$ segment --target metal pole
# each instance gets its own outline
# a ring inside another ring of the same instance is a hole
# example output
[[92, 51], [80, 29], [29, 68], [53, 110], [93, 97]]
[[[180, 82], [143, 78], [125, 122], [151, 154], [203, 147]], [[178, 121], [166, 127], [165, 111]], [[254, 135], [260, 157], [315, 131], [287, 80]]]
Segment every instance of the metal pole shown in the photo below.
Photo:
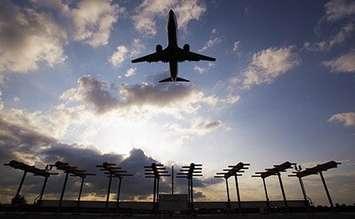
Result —
[[59, 202], [59, 210], [62, 206], [62, 203], [63, 199], [66, 186], [69, 174], [69, 172], [66, 172], [65, 179], [63, 185], [61, 194]]
[[16, 193], [15, 197], [18, 197], [20, 194], [20, 192], [22, 188], [22, 186], [24, 182], [27, 172], [26, 170], [25, 170], [22, 177], [18, 188]]
[[240, 196], [239, 187], [238, 178], [236, 174], [235, 176], [235, 180], [237, 195], [238, 205], [239, 209], [241, 209], [241, 205]]
[[153, 192], [153, 205], [155, 205], [156, 197], [156, 177], [154, 177], [154, 181]]
[[157, 181], [157, 187], [156, 194], [157, 194], [156, 201], [158, 205], [159, 202], [159, 185], [160, 179], [158, 176]]
[[171, 180], [171, 194], [174, 195], [174, 167], [172, 164], [171, 170], [172, 172], [172, 174], [171, 177], [172, 175]]
[[188, 187], [187, 185], [188, 200], [188, 201], [191, 206], [191, 202], [190, 187], [190, 180], [188, 177], [187, 179], [188, 185], [187, 183]]
[[228, 207], [230, 207], [230, 200], [229, 189], [228, 180], [229, 179], [225, 178], [226, 186], [227, 197]]
[[120, 177], [118, 177], [119, 182], [118, 185], [117, 197], [116, 208], [119, 208], [120, 197], [121, 185], [122, 178]]
[[109, 204], [110, 193], [112, 180], [112, 175], [111, 173], [109, 177], [109, 181], [107, 195], [105, 206], [107, 208]]
[[303, 181], [301, 177], [298, 177], [300, 184], [301, 188], [305, 203], [305, 206], [308, 207], [308, 202], [306, 192], [304, 186]]
[[80, 201], [83, 188], [84, 182], [85, 177], [81, 177], [81, 183], [78, 197], [77, 202], [77, 206], [79, 209], [80, 205]]
[[288, 206], [285, 193], [281, 177], [281, 175], [279, 172], [277, 175], [278, 177], [281, 189], [284, 202], [285, 207], [289, 207]]
[[270, 203], [267, 191], [266, 183], [265, 182], [265, 178], [262, 178], [263, 182], [264, 189], [266, 198], [267, 207], [270, 207]]
[[191, 191], [190, 192], [191, 198], [191, 206], [192, 210], [194, 210], [193, 203], [194, 202], [193, 197], [193, 178], [191, 175], [191, 179], [189, 180], [191, 180], [190, 185], [191, 189], [190, 187]]
[[40, 194], [39, 198], [37, 202], [39, 202], [40, 205], [44, 194], [45, 189], [48, 178], [49, 177], [45, 177], [42, 188]]
[[334, 207], [333, 203], [328, 190], [326, 183], [323, 176], [322, 171], [319, 172], [319, 173], [321, 177], [321, 179], [323, 183], [326, 193], [326, 194], [328, 198], [329, 203], [332, 208]]

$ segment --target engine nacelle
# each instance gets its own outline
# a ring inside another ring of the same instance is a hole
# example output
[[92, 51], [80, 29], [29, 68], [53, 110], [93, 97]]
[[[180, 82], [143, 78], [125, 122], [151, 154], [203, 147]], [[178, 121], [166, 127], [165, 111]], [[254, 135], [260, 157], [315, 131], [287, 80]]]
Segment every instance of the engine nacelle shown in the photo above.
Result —
[[189, 44], [185, 44], [183, 47], [184, 51], [189, 52], [190, 51], [190, 47]]
[[159, 43], [157, 46], [156, 44], [156, 52], [161, 52], [163, 48], [162, 47]]

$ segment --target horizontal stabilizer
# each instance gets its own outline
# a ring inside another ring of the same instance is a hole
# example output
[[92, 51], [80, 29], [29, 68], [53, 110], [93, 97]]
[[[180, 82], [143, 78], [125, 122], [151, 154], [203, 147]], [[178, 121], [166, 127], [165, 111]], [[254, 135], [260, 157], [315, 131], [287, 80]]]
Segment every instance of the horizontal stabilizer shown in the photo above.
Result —
[[159, 81], [159, 83], [164, 82], [172, 82], [173, 81], [171, 77], [164, 79]]
[[182, 78], [178, 77], [177, 76], [176, 81], [189, 82], [191, 82], [189, 80]]
[[159, 83], [164, 82], [172, 82], [176, 81], [183, 82], [191, 82], [188, 80], [183, 78], [177, 77], [174, 81], [173, 78], [170, 77], [159, 81]]

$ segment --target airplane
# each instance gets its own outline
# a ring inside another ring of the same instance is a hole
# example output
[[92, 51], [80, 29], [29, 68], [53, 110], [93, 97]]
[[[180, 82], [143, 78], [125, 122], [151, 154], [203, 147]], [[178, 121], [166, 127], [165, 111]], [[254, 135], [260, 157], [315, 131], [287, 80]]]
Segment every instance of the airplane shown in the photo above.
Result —
[[173, 82], [178, 81], [189, 82], [189, 80], [183, 78], [177, 77], [178, 73], [178, 62], [191, 61], [198, 61], [202, 60], [211, 61], [215, 61], [216, 59], [211, 57], [205, 56], [197, 53], [191, 52], [189, 44], [185, 44], [181, 49], [177, 43], [177, 25], [175, 13], [171, 9], [169, 12], [169, 16], [167, 28], [168, 34], [168, 45], [164, 50], [161, 44], [156, 45], [156, 52], [136, 59], [132, 60], [132, 63], [145, 62], [158, 62], [160, 61], [165, 63], [169, 62], [170, 73], [170, 77], [158, 82]]

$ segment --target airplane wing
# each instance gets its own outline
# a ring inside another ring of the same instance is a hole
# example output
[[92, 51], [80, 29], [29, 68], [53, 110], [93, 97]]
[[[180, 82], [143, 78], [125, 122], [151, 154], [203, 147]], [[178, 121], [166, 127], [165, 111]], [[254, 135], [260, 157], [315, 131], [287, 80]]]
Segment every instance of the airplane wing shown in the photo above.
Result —
[[150, 54], [133, 60], [131, 61], [132, 63], [145, 62], [157, 62], [162, 60], [163, 56], [161, 53], [159, 53], [155, 52], [155, 53]]
[[205, 56], [197, 53], [191, 52], [187, 52], [185, 56], [186, 56], [186, 60], [191, 61], [198, 61], [202, 60], [211, 61], [215, 61], [216, 59], [212, 57]]

